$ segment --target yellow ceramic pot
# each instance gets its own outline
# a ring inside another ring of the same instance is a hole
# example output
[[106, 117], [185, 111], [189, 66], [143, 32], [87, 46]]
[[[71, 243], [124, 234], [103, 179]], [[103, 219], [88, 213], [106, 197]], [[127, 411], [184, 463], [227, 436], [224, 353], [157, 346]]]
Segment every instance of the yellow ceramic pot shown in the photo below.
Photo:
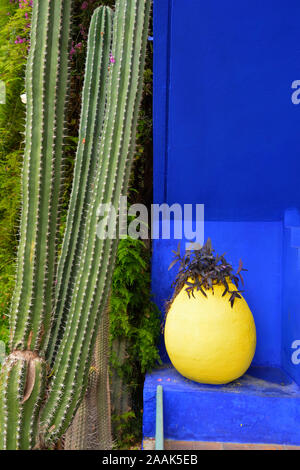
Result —
[[[212, 290], [206, 291], [207, 298], [200, 292], [194, 291], [195, 298], [189, 297], [184, 287], [174, 300], [168, 312], [165, 328], [165, 340], [166, 348], [173, 366], [185, 377], [201, 383], [214, 384], [225, 384], [238, 378], [246, 372], [252, 361], [256, 346], [256, 329], [252, 314], [244, 298], [235, 299], [232, 309], [229, 299], [229, 293], [222, 297], [224, 290], [224, 285], [215, 285], [213, 295]], [[235, 286], [229, 283], [230, 290], [236, 290]]]

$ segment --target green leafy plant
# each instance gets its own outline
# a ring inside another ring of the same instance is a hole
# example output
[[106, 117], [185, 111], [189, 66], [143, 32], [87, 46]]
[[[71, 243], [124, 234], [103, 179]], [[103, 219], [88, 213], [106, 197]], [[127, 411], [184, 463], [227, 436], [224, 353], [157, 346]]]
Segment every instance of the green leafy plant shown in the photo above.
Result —
[[[130, 342], [131, 351], [130, 356], [135, 362], [139, 364], [139, 368], [143, 374], [152, 367], [159, 358], [158, 352], [156, 346], [159, 333], [159, 311], [155, 304], [151, 301], [150, 290], [149, 253], [142, 240], [136, 240], [128, 237], [121, 240], [119, 244], [116, 264], [112, 280], [112, 292], [110, 302], [110, 327], [111, 341], [117, 338], [126, 337]], [[134, 368], [130, 359], [127, 364], [128, 370], [123, 372], [129, 376]]]
[[112, 415], [112, 424], [115, 431], [115, 436], [114, 449], [122, 450], [126, 450], [130, 449], [137, 443], [137, 439], [140, 437], [137, 432], [137, 424], [142, 424], [137, 421], [137, 417], [133, 411], [129, 411], [122, 414], [116, 414]]
[[141, 437], [142, 411], [143, 402], [142, 391], [145, 372], [152, 369], [160, 360], [157, 347], [160, 331], [160, 317], [158, 309], [151, 299], [150, 274], [150, 255], [149, 251], [141, 240], [136, 240], [129, 237], [121, 240], [118, 249], [116, 264], [112, 280], [112, 289], [110, 301], [111, 382], [113, 422], [114, 437], [118, 448], [126, 448]]
[[[214, 286], [222, 284], [224, 288], [223, 296], [230, 293], [229, 301], [233, 307], [235, 299], [241, 298], [242, 291], [239, 290], [239, 282], [244, 283], [242, 272], [247, 270], [243, 268], [243, 262], [240, 259], [238, 269], [235, 274], [233, 267], [228, 263], [223, 255], [218, 255], [212, 247], [210, 237], [200, 250], [187, 250], [182, 257], [180, 253], [180, 242], [176, 252], [173, 250], [174, 258], [168, 269], [171, 269], [175, 264], [179, 263], [179, 271], [172, 285], [175, 291], [174, 295], [169, 304], [170, 305], [175, 297], [184, 287], [189, 297], [194, 295], [194, 290], [199, 291], [207, 298], [206, 291], [210, 290], [214, 291]], [[229, 281], [237, 287], [233, 291], [229, 285]]]
[[1, 234], [0, 241], [0, 340], [8, 344], [8, 331], [9, 327], [8, 323], [9, 307], [14, 285], [16, 252], [18, 240], [17, 232], [19, 215], [20, 199], [20, 179], [22, 163], [24, 133], [25, 107], [21, 100], [20, 96], [24, 91], [24, 77], [26, 61], [28, 52], [31, 14], [30, 2], [12, 2], [8, 0], [0, 0], [0, 79], [5, 83], [6, 93], [6, 99], [5, 104], [0, 104], [0, 230]]

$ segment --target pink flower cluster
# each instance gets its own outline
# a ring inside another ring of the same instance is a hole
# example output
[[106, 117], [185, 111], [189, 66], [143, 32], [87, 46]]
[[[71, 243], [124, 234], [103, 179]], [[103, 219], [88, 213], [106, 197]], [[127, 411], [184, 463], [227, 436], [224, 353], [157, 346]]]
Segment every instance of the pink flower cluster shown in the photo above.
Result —
[[[30, 39], [28, 38], [28, 34], [29, 30], [31, 26], [30, 22], [25, 25], [24, 30], [24, 35], [27, 36], [27, 37], [16, 36], [16, 38], [14, 42], [16, 44], [20, 44], [27, 43], [27, 50], [29, 50], [30, 45], [29, 47]], [[32, 8], [33, 4], [33, 0], [10, 0], [10, 3], [14, 3], [16, 4], [18, 3], [20, 9], [28, 8]], [[25, 11], [24, 16], [28, 21], [29, 21], [29, 16], [29, 15], [28, 11]]]
[[[80, 31], [81, 41], [76, 44], [73, 40], [72, 45], [70, 51], [70, 58], [72, 58], [77, 52], [81, 52], [83, 49], [85, 44], [88, 37], [87, 28], [83, 25], [85, 24], [79, 24]], [[81, 6], [81, 10], [87, 10], [91, 4], [92, 4], [96, 1], [94, 0], [87, 0], [82, 2]], [[87, 14], [83, 13], [84, 17]]]
[[72, 45], [70, 52], [70, 56], [72, 59], [72, 57], [77, 51], [81, 51], [83, 46], [82, 42], [80, 42], [75, 45], [74, 41], [73, 40]]
[[87, 31], [86, 33], [86, 29], [83, 24], [81, 24], [79, 25], [80, 29], [80, 33], [83, 39], [86, 40], [88, 36]]
[[19, 36], [17, 36], [15, 42], [15, 44], [21, 44], [27, 42], [29, 42], [29, 39], [23, 38], [22, 38]]
[[33, 0], [19, 0], [19, 8], [25, 8], [29, 6], [32, 7], [33, 5]]
[[81, 6], [81, 9], [84, 10], [88, 8], [89, 4], [95, 3], [93, 2], [96, 0], [87, 0], [89, 1], [84, 1]]

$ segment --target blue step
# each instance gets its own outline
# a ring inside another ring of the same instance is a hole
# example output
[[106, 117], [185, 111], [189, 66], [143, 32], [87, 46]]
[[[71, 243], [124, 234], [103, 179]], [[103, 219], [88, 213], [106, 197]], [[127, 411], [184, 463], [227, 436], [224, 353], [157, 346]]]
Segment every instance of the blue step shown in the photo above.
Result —
[[231, 383], [224, 386], [207, 385], [199, 384], [184, 378], [171, 365], [156, 370], [146, 376], [144, 388], [144, 408], [143, 431], [144, 439], [155, 438], [156, 391], [157, 385], [162, 385], [164, 397], [164, 429], [165, 439], [185, 441], [211, 441], [252, 443], [272, 443], [296, 445], [300, 445], [300, 387], [279, 368], [263, 367], [251, 367], [243, 377]]

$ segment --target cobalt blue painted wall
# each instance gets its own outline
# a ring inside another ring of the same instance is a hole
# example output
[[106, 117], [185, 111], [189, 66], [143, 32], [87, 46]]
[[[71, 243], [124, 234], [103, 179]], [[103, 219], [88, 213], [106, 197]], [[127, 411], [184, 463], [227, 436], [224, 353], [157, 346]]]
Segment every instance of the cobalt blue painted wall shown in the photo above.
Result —
[[283, 0], [216, 0], [209, 2], [198, 0], [155, 0], [155, 116], [155, 200], [171, 203], [206, 203], [206, 220], [281, 220], [286, 208], [299, 204], [298, 177], [300, 170], [299, 141], [300, 108], [291, 103], [291, 83], [300, 77], [300, 55], [298, 45], [300, 34], [299, 16], [300, 6], [299, 0], [291, 0], [287, 3]]
[[155, 394], [157, 385], [161, 385], [163, 389], [164, 405], [164, 426], [165, 438], [175, 440], [269, 443], [293, 444], [300, 445], [300, 388], [293, 382], [280, 370], [261, 367], [251, 367], [247, 374], [237, 381], [225, 386], [218, 386], [198, 384], [184, 378], [172, 368], [155, 371], [146, 377], [144, 389], [144, 408], [143, 431], [144, 438], [155, 437]]
[[[260, 365], [280, 365], [281, 361], [281, 302], [282, 222], [205, 222], [205, 237], [210, 236], [219, 253], [228, 252], [227, 259], [237, 268], [240, 257], [249, 271], [245, 275], [246, 291], [244, 295], [254, 316], [257, 328], [257, 346], [254, 363]], [[172, 250], [177, 248], [178, 240], [155, 240], [153, 247], [152, 270], [152, 287], [156, 301], [161, 309], [164, 310], [164, 301], [172, 295], [171, 283], [176, 272], [175, 266], [169, 273], [168, 268], [172, 258]], [[168, 363], [168, 360], [162, 341], [161, 349], [163, 360]]]
[[[299, 274], [294, 262], [299, 253], [287, 241], [288, 234], [284, 222], [284, 212], [291, 207], [300, 207], [299, 175], [300, 171], [300, 108], [291, 103], [291, 83], [300, 77], [300, 50], [298, 46], [300, 35], [300, 4], [298, 0], [290, 0], [288, 4], [282, 0], [216, 0], [209, 2], [198, 0], [154, 0], [154, 203], [205, 203], [205, 237], [210, 236], [217, 251], [228, 253], [228, 257], [236, 266], [240, 257], [249, 271], [245, 276], [246, 288], [245, 297], [254, 315], [257, 327], [258, 343], [254, 360], [256, 364], [283, 365], [300, 384], [299, 366], [291, 365], [291, 339], [300, 339], [300, 293]], [[175, 271], [167, 272], [172, 250], [178, 244], [176, 240], [155, 240], [153, 244], [152, 288], [160, 308], [171, 293], [170, 287]], [[286, 293], [292, 288], [293, 300]], [[162, 356], [166, 362], [167, 357], [162, 348]]]
[[[300, 366], [299, 362], [300, 358], [300, 274], [300, 212], [295, 209], [286, 211], [284, 222], [284, 236], [283, 259], [283, 293], [282, 297], [283, 301], [282, 318], [282, 363], [285, 369], [296, 382], [300, 385]], [[294, 349], [291, 348], [295, 341], [298, 341], [297, 347]]]

